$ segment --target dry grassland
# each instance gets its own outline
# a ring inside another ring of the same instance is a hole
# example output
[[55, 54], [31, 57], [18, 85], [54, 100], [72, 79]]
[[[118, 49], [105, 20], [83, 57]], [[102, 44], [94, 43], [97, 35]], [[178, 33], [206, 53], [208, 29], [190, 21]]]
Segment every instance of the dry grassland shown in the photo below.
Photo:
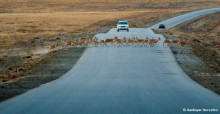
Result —
[[194, 1], [188, 0], [0, 0], [0, 12], [7, 12], [0, 14], [0, 45], [2, 50], [5, 47], [13, 44], [19, 41], [25, 41], [30, 38], [37, 37], [45, 37], [61, 33], [78, 33], [87, 31], [88, 32], [94, 31], [104, 26], [108, 25], [114, 28], [117, 21], [122, 19], [130, 21], [133, 27], [147, 27], [145, 25], [149, 24], [149, 20], [154, 21], [179, 13], [185, 12], [208, 7], [214, 7], [219, 5], [219, 0], [192, 0]]
[[114, 19], [118, 17], [124, 17], [130, 15], [131, 15], [135, 12], [74, 12], [70, 13], [64, 12], [57, 12], [55, 13], [31, 13], [25, 14], [27, 13], [0, 14], [1, 18], [0, 21], [1, 26], [0, 31], [0, 38], [4, 45], [5, 44], [10, 44], [17, 41], [18, 40], [26, 40], [27, 38], [47, 36], [54, 35], [54, 34], [71, 32], [75, 33], [82, 32], [81, 30], [83, 29], [90, 24], [105, 20], [110, 20]]
[[97, 11], [104, 11], [102, 10], [109, 11], [126, 10], [130, 10], [148, 8], [173, 8], [194, 7], [201, 7], [201, 5], [204, 9], [206, 7], [219, 6], [219, 0], [1, 0], [0, 3], [0, 11], [3, 12], [46, 12], [67, 11], [92, 11], [90, 10]]
[[171, 11], [169, 10], [158, 10], [141, 10], [137, 11], [111, 12], [65, 12], [43, 13], [14, 13], [10, 14], [8, 13], [0, 14], [1, 18], [0, 19], [1, 28], [0, 29], [0, 39], [1, 47], [9, 46], [19, 41], [25, 41], [31, 38], [36, 37], [46, 37], [54, 35], [61, 33], [72, 33], [77, 34], [75, 33], [89, 32], [93, 32], [101, 27], [106, 26], [106, 23], [109, 21], [113, 21], [113, 23], [107, 25], [114, 28], [118, 20], [123, 19], [130, 21], [133, 27], [144, 27], [148, 24], [146, 22], [150, 19], [156, 20], [160, 17], [166, 16], [179, 13], [187, 11], [183, 9]]

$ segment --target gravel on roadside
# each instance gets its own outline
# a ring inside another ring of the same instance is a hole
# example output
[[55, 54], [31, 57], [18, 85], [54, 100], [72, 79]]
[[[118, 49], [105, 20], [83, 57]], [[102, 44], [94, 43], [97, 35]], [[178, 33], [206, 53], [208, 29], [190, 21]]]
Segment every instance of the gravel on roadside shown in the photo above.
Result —
[[[220, 77], [219, 73], [207, 66], [206, 61], [205, 63], [202, 59], [197, 56], [196, 55], [193, 49], [189, 44], [185, 46], [182, 46], [178, 44], [170, 44], [169, 46], [171, 49], [178, 63], [184, 72], [192, 79], [203, 86], [218, 94], [220, 94]], [[175, 39], [173, 40], [178, 40], [174, 35], [170, 34], [165, 31], [157, 30], [155, 30], [155, 32], [163, 35], [168, 40]]]

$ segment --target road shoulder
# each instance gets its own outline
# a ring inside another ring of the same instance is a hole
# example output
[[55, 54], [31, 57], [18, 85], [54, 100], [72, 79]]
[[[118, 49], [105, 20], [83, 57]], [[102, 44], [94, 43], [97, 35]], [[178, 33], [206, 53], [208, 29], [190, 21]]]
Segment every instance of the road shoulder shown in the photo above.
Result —
[[[178, 44], [170, 44], [169, 46], [171, 49], [178, 63], [182, 69], [190, 78], [204, 87], [209, 89], [214, 92], [218, 94], [220, 94], [220, 76], [218, 72], [208, 66], [206, 62], [195, 54], [195, 51], [192, 46], [188, 45], [186, 46], [182, 46]], [[158, 30], [154, 30], [156, 33], [164, 35], [165, 39], [169, 40], [173, 39], [175, 40], [179, 40], [177, 37], [170, 32], [168, 31]]]

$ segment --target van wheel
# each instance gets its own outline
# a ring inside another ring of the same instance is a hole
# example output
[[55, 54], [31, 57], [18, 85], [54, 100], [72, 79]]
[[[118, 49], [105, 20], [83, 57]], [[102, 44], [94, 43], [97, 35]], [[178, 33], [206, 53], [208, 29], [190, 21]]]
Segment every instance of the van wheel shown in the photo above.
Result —
[[127, 32], [129, 32], [129, 29], [127, 29]]
[[119, 32], [119, 30], [116, 31]]

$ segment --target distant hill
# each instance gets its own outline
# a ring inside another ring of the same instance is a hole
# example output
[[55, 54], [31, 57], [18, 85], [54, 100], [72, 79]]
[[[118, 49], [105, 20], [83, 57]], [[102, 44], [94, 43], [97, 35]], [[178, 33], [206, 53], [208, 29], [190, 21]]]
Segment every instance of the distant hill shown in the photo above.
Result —
[[119, 10], [137, 9], [144, 8], [171, 8], [188, 7], [192, 7], [196, 5], [206, 6], [209, 5], [214, 5], [218, 6], [220, 5], [220, 1], [218, 0], [0, 0], [0, 12], [45, 12], [66, 11], [90, 11], [99, 10], [103, 11], [108, 10], [112, 11]]

